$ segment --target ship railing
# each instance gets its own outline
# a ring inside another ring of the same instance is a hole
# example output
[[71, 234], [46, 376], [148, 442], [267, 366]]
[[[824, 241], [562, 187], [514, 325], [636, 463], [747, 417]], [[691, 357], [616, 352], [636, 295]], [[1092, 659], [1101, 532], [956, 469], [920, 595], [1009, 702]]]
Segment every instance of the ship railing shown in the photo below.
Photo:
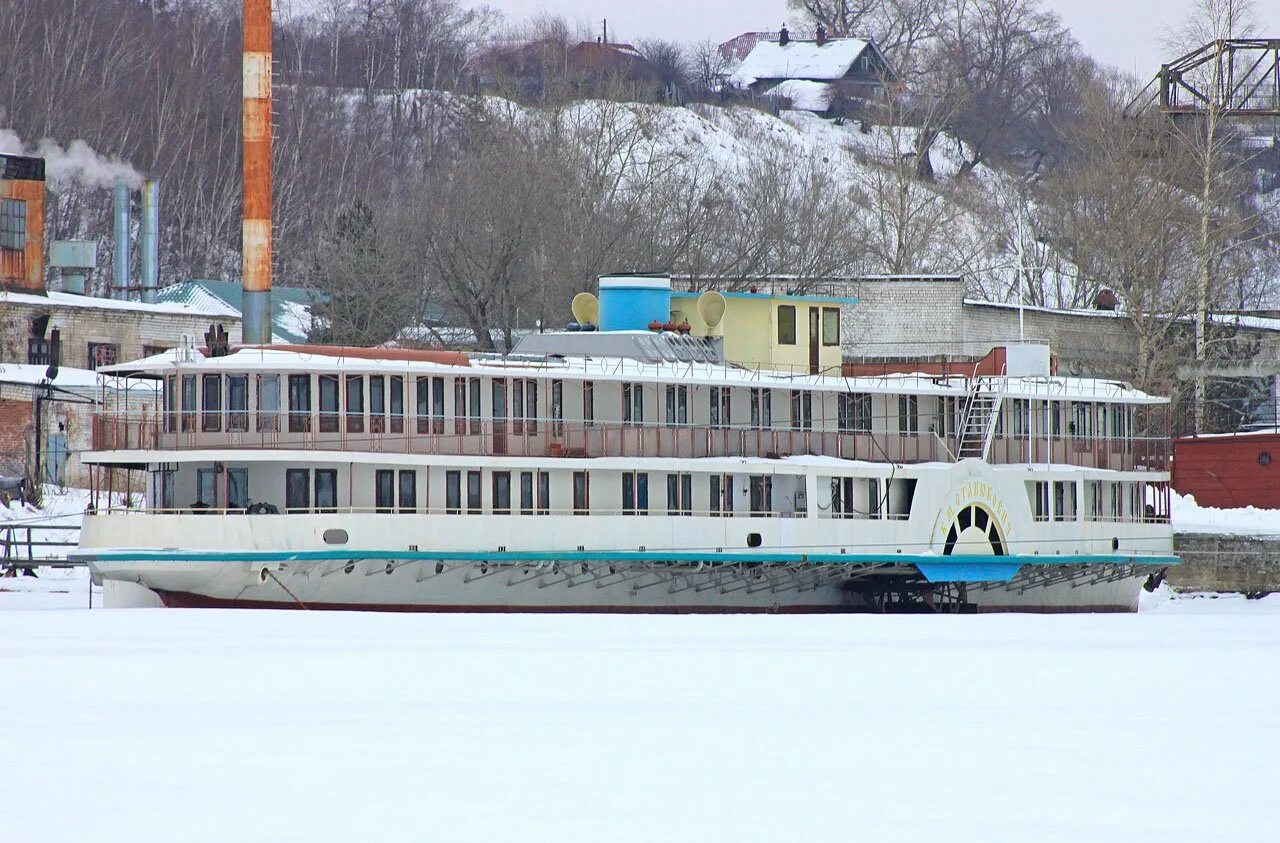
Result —
[[[487, 500], [485, 507], [424, 505], [412, 506], [331, 506], [287, 507], [257, 502], [235, 507], [212, 507], [197, 503], [183, 507], [145, 507], [116, 505], [94, 509], [90, 514], [235, 516], [254, 515], [331, 515], [409, 514], [430, 515], [478, 515], [503, 517], [514, 515], [580, 516], [585, 517], [610, 516], [643, 517], [696, 517], [754, 519], [793, 519], [810, 517], [804, 510], [734, 511], [713, 510], [705, 507], [685, 509], [671, 509], [665, 506], [651, 506], [647, 508], [603, 508], [592, 506], [586, 509], [560, 506], [524, 507], [515, 502], [511, 506], [496, 508]], [[908, 519], [908, 513], [885, 513], [878, 515], [856, 515], [822, 516], [846, 519], [897, 521]]]

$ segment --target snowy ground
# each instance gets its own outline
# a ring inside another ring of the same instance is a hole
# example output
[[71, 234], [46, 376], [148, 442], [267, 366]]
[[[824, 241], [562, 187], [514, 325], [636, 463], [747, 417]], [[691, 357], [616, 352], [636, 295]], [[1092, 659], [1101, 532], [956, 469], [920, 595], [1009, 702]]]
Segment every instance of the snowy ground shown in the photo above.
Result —
[[1171, 517], [1176, 532], [1183, 533], [1242, 535], [1251, 536], [1261, 539], [1280, 539], [1280, 511], [1256, 508], [1252, 506], [1237, 508], [1223, 509], [1199, 505], [1193, 495], [1180, 495], [1175, 492], [1171, 494]]
[[1088, 616], [834, 617], [493, 616], [167, 610], [89, 611], [82, 573], [32, 580], [0, 580], [0, 609], [1, 672], [8, 711], [0, 728], [0, 757], [8, 781], [0, 837], [3, 841], [303, 840], [577, 840], [1172, 841], [1276, 839], [1280, 813], [1273, 800], [1280, 769], [1274, 703], [1280, 688], [1280, 599], [1150, 597], [1145, 614]]

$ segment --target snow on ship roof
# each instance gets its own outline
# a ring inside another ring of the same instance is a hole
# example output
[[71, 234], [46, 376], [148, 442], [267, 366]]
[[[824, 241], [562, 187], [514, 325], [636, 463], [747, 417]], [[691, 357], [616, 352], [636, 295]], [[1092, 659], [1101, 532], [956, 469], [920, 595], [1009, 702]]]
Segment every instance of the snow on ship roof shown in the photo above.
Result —
[[[695, 383], [712, 386], [746, 386], [840, 392], [906, 393], [963, 396], [968, 393], [968, 380], [963, 377], [940, 377], [922, 372], [853, 377], [754, 370], [726, 365], [690, 362], [645, 362], [620, 357], [470, 357], [468, 366], [435, 361], [356, 357], [291, 350], [286, 345], [267, 348], [243, 348], [221, 357], [205, 357], [193, 349], [174, 349], [143, 360], [102, 368], [107, 373], [159, 376], [182, 369], [210, 372], [274, 371], [425, 375], [434, 374], [505, 374], [524, 377], [553, 376], [570, 380], [611, 380], [651, 383]], [[1080, 398], [1092, 401], [1155, 404], [1169, 403], [1167, 398], [1150, 395], [1118, 380], [1055, 376], [1038, 377], [1011, 377], [1002, 379], [1002, 394], [1015, 398]]]
[[761, 79], [781, 79], [834, 80], [842, 78], [870, 44], [865, 40], [853, 38], [833, 38], [820, 45], [813, 41], [792, 40], [784, 45], [775, 40], [759, 41], [729, 80], [739, 86], [747, 86]]
[[102, 387], [118, 390], [131, 389], [142, 389], [152, 391], [156, 388], [154, 383], [144, 380], [110, 376], [96, 371], [66, 367], [59, 367], [56, 378], [48, 382], [46, 376], [48, 367], [44, 365], [2, 363], [0, 367], [0, 385], [37, 386], [49, 385], [58, 389], [85, 391], [94, 391]]

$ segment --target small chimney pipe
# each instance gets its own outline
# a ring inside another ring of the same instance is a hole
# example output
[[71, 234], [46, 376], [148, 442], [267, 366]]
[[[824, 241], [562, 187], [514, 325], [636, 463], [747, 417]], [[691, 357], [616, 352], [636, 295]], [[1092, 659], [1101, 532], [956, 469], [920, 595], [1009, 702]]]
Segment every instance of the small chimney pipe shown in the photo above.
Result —
[[244, 343], [265, 345], [271, 343], [272, 229], [272, 125], [271, 102], [272, 65], [272, 29], [270, 0], [243, 0], [242, 109], [243, 175], [242, 268], [244, 294], [242, 334]]
[[130, 232], [131, 223], [130, 200], [130, 190], [126, 181], [120, 180], [115, 183], [113, 194], [114, 239], [113, 260], [113, 278], [110, 298], [127, 300], [130, 286], [131, 255]]
[[143, 183], [141, 198], [142, 210], [140, 243], [141, 299], [144, 303], [154, 304], [157, 300], [158, 286], [159, 207], [159, 181], [154, 179], [146, 179]]
[[784, 24], [780, 31], [779, 40], [778, 42], [780, 46], [784, 46], [788, 44], [790, 39], [789, 32], [786, 26]]

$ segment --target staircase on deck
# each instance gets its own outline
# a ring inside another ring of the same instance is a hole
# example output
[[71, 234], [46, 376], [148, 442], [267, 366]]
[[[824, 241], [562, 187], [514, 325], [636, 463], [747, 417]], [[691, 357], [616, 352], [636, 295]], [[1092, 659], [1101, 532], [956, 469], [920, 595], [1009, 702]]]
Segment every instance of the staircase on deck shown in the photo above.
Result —
[[960, 429], [956, 454], [956, 461], [968, 458], [986, 459], [1000, 413], [1003, 391], [1000, 387], [1004, 379], [975, 378], [968, 397], [963, 424]]

